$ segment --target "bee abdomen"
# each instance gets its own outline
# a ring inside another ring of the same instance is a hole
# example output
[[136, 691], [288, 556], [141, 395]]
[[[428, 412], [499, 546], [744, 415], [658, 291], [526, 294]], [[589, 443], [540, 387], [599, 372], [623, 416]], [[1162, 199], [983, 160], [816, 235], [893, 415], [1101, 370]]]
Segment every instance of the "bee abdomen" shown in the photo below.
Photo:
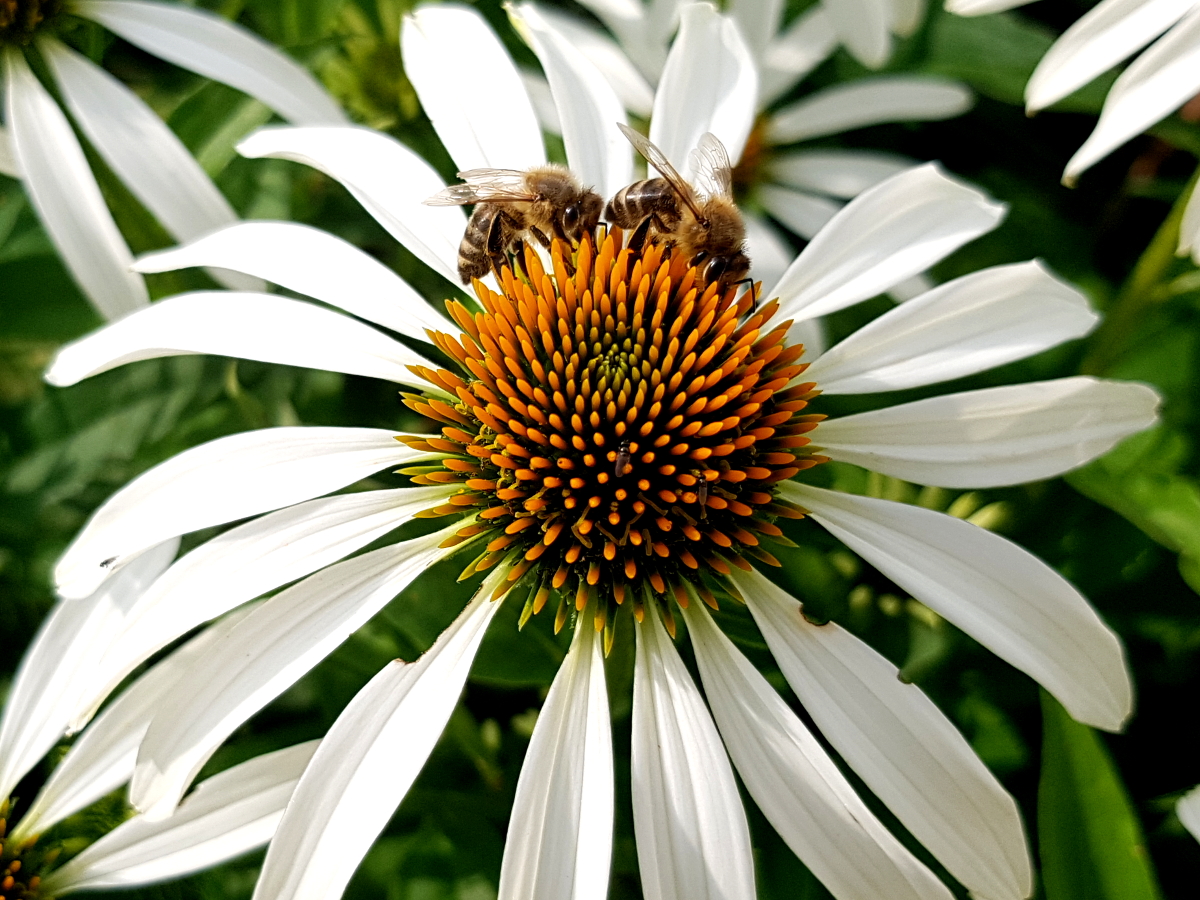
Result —
[[656, 178], [636, 182], [620, 190], [609, 203], [605, 212], [606, 220], [624, 229], [634, 228], [649, 216], [655, 215], [667, 222], [678, 218], [673, 190], [665, 179]]
[[493, 206], [486, 204], [478, 204], [470, 217], [458, 250], [458, 273], [464, 284], [469, 284], [473, 278], [482, 278], [490, 271], [491, 263], [488, 242], [498, 210]]

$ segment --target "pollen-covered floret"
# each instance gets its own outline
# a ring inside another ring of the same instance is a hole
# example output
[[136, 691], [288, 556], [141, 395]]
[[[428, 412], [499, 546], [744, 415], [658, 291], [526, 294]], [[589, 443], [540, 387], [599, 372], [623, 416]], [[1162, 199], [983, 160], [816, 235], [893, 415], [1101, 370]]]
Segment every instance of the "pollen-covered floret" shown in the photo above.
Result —
[[502, 592], [523, 583], [530, 591], [522, 622], [557, 595], [559, 628], [572, 605], [581, 611], [591, 602], [611, 644], [614, 607], [629, 601], [640, 620], [646, 602], [657, 602], [670, 623], [670, 600], [686, 605], [692, 592], [712, 604], [732, 567], [750, 569], [746, 556], [777, 565], [763, 540], [786, 541], [774, 520], [803, 514], [775, 497], [775, 484], [825, 459], [808, 451], [809, 433], [824, 416], [804, 413], [817, 388], [801, 380], [803, 347], [786, 345], [788, 323], [766, 328], [778, 306], [773, 302], [754, 309], [755, 292], [706, 282], [681, 254], [653, 241], [637, 252], [624, 247], [619, 229], [601, 238], [598, 251], [587, 237], [573, 257], [560, 241], [551, 246], [551, 273], [530, 248], [500, 272], [500, 294], [475, 281], [482, 312], [448, 304], [463, 335], [433, 334], [435, 344], [459, 364], [459, 371], [420, 369], [419, 374], [450, 397], [405, 395], [409, 407], [443, 424], [441, 437], [403, 439], [416, 449], [445, 454], [440, 463], [403, 470], [419, 483], [462, 483], [462, 490], [430, 514], [469, 514], [456, 540], [477, 540], [483, 547], [464, 575], [503, 563], [510, 567]]

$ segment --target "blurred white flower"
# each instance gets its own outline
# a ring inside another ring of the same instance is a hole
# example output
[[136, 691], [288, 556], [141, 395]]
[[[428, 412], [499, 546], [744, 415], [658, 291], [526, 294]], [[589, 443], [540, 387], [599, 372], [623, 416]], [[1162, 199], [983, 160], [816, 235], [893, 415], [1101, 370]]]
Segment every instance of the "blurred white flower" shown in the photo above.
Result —
[[[971, 107], [972, 94], [963, 84], [937, 76], [896, 74], [869, 77], [824, 88], [782, 107], [776, 103], [839, 46], [833, 11], [845, 9], [851, 22], [862, 24], [894, 7], [889, 4], [833, 2], [811, 8], [781, 31], [782, 5], [768, 0], [741, 0], [722, 16], [708, 3], [656, 3], [646, 7], [633, 0], [614, 9], [607, 4], [590, 6], [621, 43], [574, 16], [528, 2], [513, 7], [514, 21], [527, 40], [535, 40], [538, 29], [553, 29], [608, 80], [627, 111], [650, 120], [650, 138], [659, 143], [669, 126], [677, 145], [663, 148], [686, 175], [687, 155], [708, 123], [736, 162], [747, 228], [747, 241], [755, 277], [772, 286], [796, 255], [765, 213], [803, 240], [811, 240], [847, 200], [916, 162], [895, 154], [853, 149], [795, 149], [798, 143], [883, 123], [937, 120], [957, 116]], [[556, 110], [562, 102], [541, 77], [528, 72], [523, 75], [544, 128], [562, 132]], [[919, 25], [923, 3], [897, 5], [894, 31], [906, 34]], [[817, 351], [825, 346], [818, 320], [807, 320], [790, 336]], [[904, 300], [933, 286], [921, 272], [891, 289], [895, 299]], [[405, 46], [406, 67], [413, 72], [411, 55]]]
[[[231, 627], [163, 698], [142, 746], [130, 796], [150, 820], [171, 814], [196, 768], [241, 724], [297, 680], [415, 579], [466, 541], [477, 542], [469, 571], [491, 570], [469, 604], [420, 659], [385, 666], [340, 715], [303, 775], [264, 862], [257, 900], [336, 898], [414, 781], [453, 711], [485, 629], [515, 583], [529, 591], [525, 616], [556, 597], [560, 626], [576, 611], [571, 647], [542, 708], [520, 778], [500, 875], [500, 900], [605, 897], [612, 846], [613, 760], [602, 652], [619, 616], [636, 623], [632, 788], [643, 893], [649, 898], [755, 897], [752, 848], [734, 770], [778, 833], [837, 898], [950, 898], [949, 890], [875, 818], [806, 726], [726, 637], [706, 609], [712, 583], [744, 600], [790, 684], [828, 741], [948, 871], [978, 897], [1019, 900], [1033, 891], [1026, 839], [1016, 805], [946, 717], [886, 659], [839, 626], [807, 623], [798, 602], [755, 570], [779, 516], [808, 516], [929, 607], [1045, 686], [1081, 721], [1115, 731], [1131, 713], [1131, 689], [1119, 641], [1074, 588], [1029, 552], [977, 526], [928, 509], [818, 488], [803, 473], [827, 457], [907, 480], [948, 487], [992, 487], [1049, 478], [1082, 464], [1156, 420], [1157, 395], [1142, 386], [1082, 377], [956, 393], [830, 420], [799, 413], [815, 396], [916, 388], [970, 375], [1084, 335], [1097, 322], [1084, 297], [1034, 262], [986, 269], [945, 284], [885, 314], [807, 365], [767, 319], [812, 319], [876, 296], [998, 225], [1004, 209], [977, 191], [926, 165], [902, 172], [857, 196], [810, 242], [753, 314], [747, 298], [677, 288], [694, 278], [656, 242], [628, 258], [609, 237], [551, 265], [527, 253], [528, 282], [506, 273], [501, 294], [477, 284], [482, 313], [451, 306], [452, 323], [380, 263], [333, 236], [294, 223], [246, 222], [139, 261], [141, 272], [204, 265], [243, 271], [350, 313], [265, 293], [203, 292], [168, 298], [61, 350], [46, 377], [66, 385], [130, 361], [181, 353], [212, 353], [366, 375], [422, 390], [407, 402], [447, 426], [441, 434], [398, 437], [387, 430], [313, 427], [264, 429], [196, 446], [142, 475], [98, 509], [55, 569], [59, 591], [79, 597], [120, 574], [138, 551], [185, 533], [249, 518], [176, 562], [151, 588], [126, 659], [143, 658], [201, 622], [290, 583]], [[518, 71], [480, 15], [463, 7], [425, 6], [404, 23], [409, 77], [457, 166], [526, 169], [547, 159]], [[270, 128], [242, 142], [244, 155], [302, 161], [341, 181], [400, 242], [453, 285], [466, 219], [459, 208], [422, 205], [445, 185], [429, 165], [390, 137], [359, 128]], [[613, 123], [625, 115], [611, 86], [552, 24], [524, 10], [521, 17], [554, 91], [571, 169], [608, 197], [632, 179], [631, 151]], [[655, 141], [675, 154], [708, 130], [737, 147], [735, 106], [695, 98], [733, 95], [748, 78], [735, 53], [704, 57], [717, 79], [662, 84], [692, 116], [655, 119]], [[452, 516], [449, 528], [344, 559], [415, 517]], [[419, 486], [323, 496], [382, 470], [408, 466]], [[451, 373], [361, 320], [437, 345], [463, 367]], [[707, 706], [667, 635], [685, 621], [700, 668]], [[705, 12], [709, 33], [694, 46], [719, 46], [726, 24]], [[657, 461], [627, 433], [681, 465]], [[475, 90], [477, 71], [488, 71], [491, 90]], [[616, 366], [599, 385], [594, 366]]]
[[106, 680], [97, 676], [121, 651], [121, 634], [136, 618], [141, 598], [174, 557], [179, 541], [170, 540], [146, 551], [87, 598], [60, 601], [48, 617], [18, 670], [0, 720], [0, 872], [14, 883], [2, 887], [7, 895], [37, 894], [52, 896], [96, 888], [131, 887], [180, 877], [246, 853], [270, 840], [299, 776], [317, 746], [315, 741], [261, 756], [227, 770], [201, 783], [170, 817], [156, 823], [134, 816], [57, 868], [52, 868], [55, 846], [39, 840], [49, 829], [126, 783], [134, 771], [137, 748], [159, 703], [188, 665], [218, 641], [241, 616], [238, 612], [199, 635], [140, 676], [82, 731], [30, 804], [8, 800], [17, 784], [64, 735], [80, 731], [110, 691]]
[[[719, 16], [711, 5], [681, 2], [644, 5], [632, 0], [624, 4], [588, 4], [618, 41], [575, 16], [531, 3], [517, 5], [518, 20], [536, 18], [552, 26], [603, 73], [630, 113], [656, 122], [669, 115], [688, 121], [696, 111], [667, 105], [678, 100], [672, 82], [686, 81], [694, 90], [700, 83], [720, 83], [719, 67], [707, 67], [705, 50], [739, 57], [738, 66], [746, 71], [747, 83], [726, 98], [729, 111], [745, 134], [721, 133], [734, 158], [756, 170], [749, 173], [758, 188], [754, 197], [790, 230], [807, 240], [828, 221], [845, 200], [913, 163], [905, 158], [870, 151], [822, 150], [771, 152], [776, 148], [881, 123], [943, 119], [961, 114], [971, 106], [971, 92], [959, 83], [935, 76], [913, 75], [873, 76], [823, 89], [780, 108], [774, 104], [838, 48], [837, 10], [844, 10], [852, 31], [874, 24], [876, 50], [862, 61], [876, 65], [886, 61], [888, 28], [907, 35], [920, 23], [921, 5], [833, 2], [813, 7], [781, 30], [782, 4], [767, 0], [745, 0], [731, 5], [728, 16]], [[543, 81], [526, 74], [545, 126], [558, 130]], [[768, 225], [757, 218], [751, 236]], [[714, 30], [711, 20], [720, 19], [724, 27]], [[854, 53], [855, 42], [841, 38]]]
[[1200, 787], [1195, 787], [1177, 802], [1176, 810], [1179, 818], [1193, 837], [1200, 841]]
[[[1119, 76], [1108, 93], [1095, 129], [1068, 162], [1062, 178], [1071, 185], [1082, 173], [1116, 149], [1200, 94], [1200, 4], [1193, 0], [1149, 2], [1142, 0], [1103, 0], [1066, 30], [1041, 60], [1025, 88], [1027, 111], [1031, 113], [1047, 108], [1150, 45]], [[1190, 199], [1182, 223], [1178, 250], [1181, 255], [1189, 252], [1200, 265], [1200, 191], [1194, 191]], [[977, 15], [1022, 6], [1027, 0], [947, 0], [946, 9], [964, 15]]]
[[[77, 126], [111, 169], [175, 239], [184, 242], [237, 220], [235, 212], [178, 138], [136, 94], [55, 36], [56, 27], [69, 16], [91, 20], [153, 55], [244, 91], [296, 124], [343, 124], [348, 120], [306, 70], [255, 35], [207, 11], [142, 0], [17, 0], [0, 8], [0, 87], [4, 90], [3, 126], [0, 130], [0, 171], [22, 179], [38, 216], [74, 278], [103, 317], [112, 320], [149, 302], [143, 277], [131, 271], [132, 256], [107, 207], [69, 120], [25, 59], [32, 52], [38, 53]], [[254, 287], [242, 277], [213, 273], [231, 287]]]

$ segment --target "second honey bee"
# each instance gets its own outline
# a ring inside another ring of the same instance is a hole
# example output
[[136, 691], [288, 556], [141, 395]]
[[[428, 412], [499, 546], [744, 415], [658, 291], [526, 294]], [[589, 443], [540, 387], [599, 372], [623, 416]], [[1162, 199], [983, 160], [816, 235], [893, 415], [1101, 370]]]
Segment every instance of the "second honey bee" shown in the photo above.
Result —
[[573, 246], [597, 228], [603, 204], [601, 197], [589, 188], [585, 188], [567, 168], [556, 165], [546, 165], [524, 170], [481, 168], [458, 173], [465, 183], [449, 186], [425, 201], [426, 205], [443, 206], [476, 204], [459, 247], [457, 272], [465, 285], [506, 263], [506, 254], [516, 252], [521, 241], [531, 237], [546, 247], [555, 236]]
[[629, 465], [631, 457], [631, 441], [625, 440], [619, 444], [615, 462], [614, 477], [619, 478], [623, 477]]
[[606, 208], [605, 219], [625, 230], [632, 230], [630, 245], [638, 248], [651, 234], [679, 249], [691, 265], [701, 266], [701, 273], [707, 282], [717, 281], [723, 289], [746, 278], [751, 263], [744, 249], [746, 233], [743, 219], [732, 198], [732, 169], [726, 149], [714, 135], [706, 132], [689, 158], [700, 193], [683, 178], [657, 146], [628, 126], [618, 123], [625, 136], [662, 177], [637, 182], [624, 188], [615, 195]]

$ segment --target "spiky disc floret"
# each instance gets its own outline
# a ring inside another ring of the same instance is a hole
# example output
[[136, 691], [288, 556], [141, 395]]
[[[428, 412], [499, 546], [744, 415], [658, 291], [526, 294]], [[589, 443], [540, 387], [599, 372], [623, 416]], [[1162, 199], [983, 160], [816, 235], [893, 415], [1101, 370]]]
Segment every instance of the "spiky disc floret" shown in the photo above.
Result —
[[817, 392], [813, 383], [800, 383], [802, 346], [786, 346], [787, 323], [764, 330], [778, 306], [773, 301], [755, 310], [752, 294], [702, 283], [697, 269], [670, 248], [651, 242], [638, 252], [622, 247], [620, 234], [609, 234], [597, 250], [586, 238], [569, 264], [568, 249], [556, 241], [551, 248], [552, 274], [527, 247], [522, 276], [507, 267], [501, 271], [501, 294], [474, 282], [483, 311], [475, 314], [455, 302], [448, 306], [463, 335], [433, 334], [436, 345], [463, 367], [460, 373], [422, 368], [417, 373], [457, 401], [406, 394], [407, 406], [444, 424], [441, 438], [403, 438], [416, 449], [447, 454], [438, 466], [406, 470], [419, 483], [462, 483], [462, 491], [434, 513], [472, 513], [458, 536], [487, 542], [469, 573], [506, 561], [511, 567], [506, 585], [524, 581], [532, 587], [525, 618], [558, 594], [560, 628], [569, 604], [581, 610], [594, 599], [598, 628], [612, 622], [613, 605], [630, 600], [639, 618], [646, 601], [659, 601], [669, 619], [670, 598], [686, 606], [690, 591], [714, 604], [708, 582], [750, 565], [745, 556], [778, 565], [759, 539], [783, 535], [773, 519], [802, 514], [775, 499], [775, 484], [825, 459], [807, 452], [807, 435], [824, 416], [801, 413]]
[[26, 841], [22, 846], [7, 839], [7, 818], [12, 806], [10, 799], [5, 799], [0, 802], [0, 900], [30, 900], [37, 896], [41, 878], [37, 873], [49, 866], [59, 854], [56, 848], [48, 852], [34, 848], [32, 841]]
[[20, 46], [29, 45], [37, 33], [42, 30], [47, 23], [60, 15], [65, 4], [60, 0], [0, 0], [0, 45], [13, 44]]

